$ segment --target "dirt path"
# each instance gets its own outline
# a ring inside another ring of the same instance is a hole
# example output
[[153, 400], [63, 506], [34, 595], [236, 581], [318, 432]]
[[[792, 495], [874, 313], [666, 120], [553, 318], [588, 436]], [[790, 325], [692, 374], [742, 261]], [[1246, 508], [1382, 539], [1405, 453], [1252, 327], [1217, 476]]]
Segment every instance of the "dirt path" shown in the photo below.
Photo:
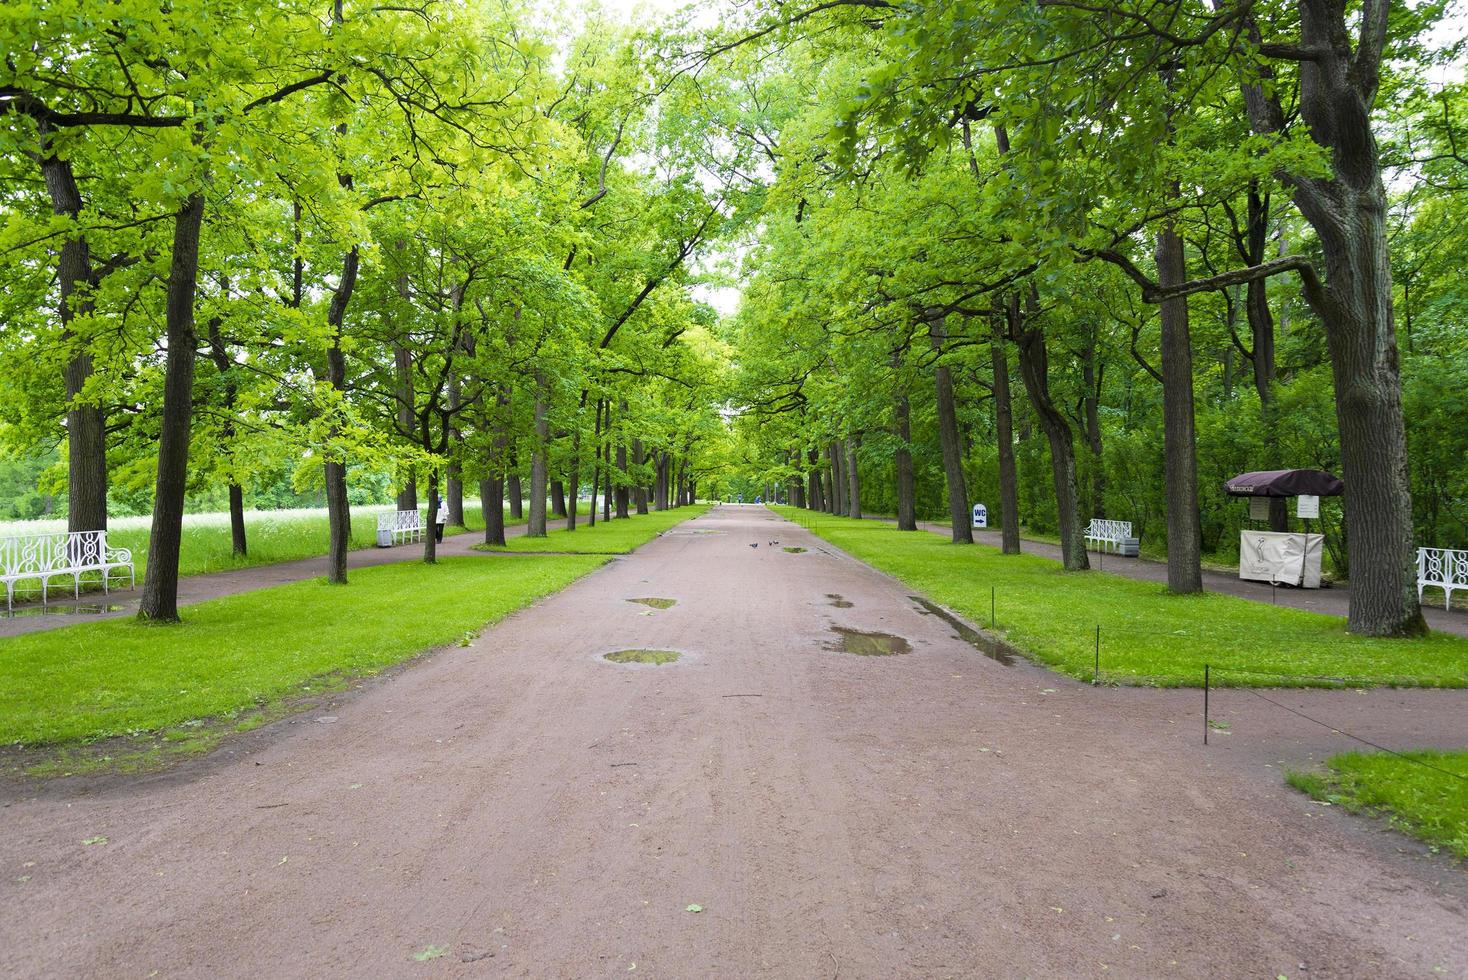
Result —
[[[1296, 589], [1284, 587], [1273, 589], [1266, 583], [1239, 579], [1236, 573], [1224, 573], [1204, 568], [1203, 573], [1204, 588], [1208, 591], [1221, 593], [1264, 603], [1270, 603], [1343, 617], [1347, 616], [1350, 594], [1349, 586], [1338, 586], [1327, 589]], [[1111, 553], [1103, 554], [1093, 551], [1089, 553], [1092, 568], [1134, 579], [1165, 584], [1167, 580], [1166, 563], [1147, 558], [1130, 558]], [[1430, 629], [1468, 637], [1468, 612], [1461, 609], [1443, 610], [1440, 598], [1429, 598], [1424, 601], [1423, 612]], [[1024, 538], [1021, 543], [1023, 552], [1060, 561], [1061, 553], [1057, 545]], [[998, 548], [1001, 544], [1001, 532], [991, 529], [973, 529], [975, 541]], [[918, 522], [921, 529], [947, 536], [951, 535], [950, 525], [939, 522]]]
[[[1197, 692], [1089, 689], [1029, 665], [1000, 666], [954, 638], [946, 622], [918, 610], [899, 585], [757, 507], [722, 506], [503, 622], [467, 648], [448, 650], [338, 705], [164, 777], [106, 784], [55, 784], [0, 811], [0, 976], [624, 976], [699, 977], [1073, 976], [1402, 977], [1468, 974], [1468, 875], [1380, 825], [1315, 805], [1281, 785], [1280, 765], [1316, 754], [1328, 738], [1285, 713], [1226, 699], [1233, 734], [1202, 748]], [[1464, 692], [1312, 692], [1290, 696], [1318, 713], [1344, 712], [1379, 738], [1393, 725], [1468, 745]], [[909, 655], [860, 657], [830, 650], [835, 624], [896, 634], [912, 643]], [[612, 665], [599, 655], [625, 646], [679, 649], [684, 659], [666, 666]], [[666, 611], [625, 601], [639, 596], [677, 599]]]
[[[134, 589], [114, 589], [108, 597], [85, 593], [78, 603], [68, 597], [51, 601], [46, 607], [33, 603], [18, 606], [15, 616], [0, 616], [0, 639], [105, 619], [136, 615], [142, 582], [140, 577]], [[323, 576], [327, 573], [328, 558], [323, 555], [306, 559], [184, 577], [179, 581], [178, 604], [182, 606], [221, 597]], [[386, 548], [373, 547], [349, 551], [347, 558], [348, 571], [422, 558], [422, 544], [413, 543]], [[483, 541], [483, 532], [468, 532], [446, 537], [436, 550], [440, 556], [470, 554], [472, 545]], [[506, 538], [524, 535], [527, 525], [521, 524], [506, 528]], [[548, 529], [564, 528], [564, 519], [548, 520]]]

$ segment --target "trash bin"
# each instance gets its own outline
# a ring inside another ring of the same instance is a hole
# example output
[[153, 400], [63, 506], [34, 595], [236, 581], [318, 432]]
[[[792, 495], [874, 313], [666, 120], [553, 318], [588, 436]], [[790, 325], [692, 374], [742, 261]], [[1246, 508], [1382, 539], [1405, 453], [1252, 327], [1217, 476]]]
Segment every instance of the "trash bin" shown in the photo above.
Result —
[[1119, 548], [1119, 552], [1122, 556], [1133, 557], [1139, 557], [1139, 539], [1134, 537], [1122, 538]]
[[379, 527], [377, 531], [377, 546], [384, 548], [391, 547], [393, 543], [392, 540], [392, 532], [390, 528]]

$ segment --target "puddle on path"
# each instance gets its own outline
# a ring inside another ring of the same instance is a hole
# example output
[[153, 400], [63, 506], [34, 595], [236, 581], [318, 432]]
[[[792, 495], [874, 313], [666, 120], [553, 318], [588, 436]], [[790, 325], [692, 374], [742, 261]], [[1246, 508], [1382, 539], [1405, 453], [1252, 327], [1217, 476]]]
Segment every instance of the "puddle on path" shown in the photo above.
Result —
[[848, 600], [839, 594], [826, 594], [826, 598], [830, 601], [830, 605], [837, 608], [852, 608], [855, 604]]
[[840, 637], [840, 641], [827, 649], [862, 656], [887, 656], [911, 653], [911, 645], [906, 639], [888, 633], [863, 631], [836, 626], [832, 626], [831, 630]]
[[75, 616], [96, 615], [123, 611], [128, 607], [124, 604], [69, 604], [65, 605], [46, 605], [19, 608], [4, 614], [4, 618], [16, 618], [42, 616]]
[[791, 554], [800, 554], [805, 553], [807, 549], [797, 546], [786, 546], [781, 550]]
[[641, 604], [658, 609], [668, 609], [675, 605], [677, 600], [669, 598], [659, 597], [640, 597], [626, 599], [627, 602]]
[[678, 652], [666, 650], [638, 649], [626, 649], [605, 654], [603, 659], [617, 664], [628, 664], [632, 663], [654, 665], [661, 665], [677, 661], [682, 656]]
[[1005, 666], [1013, 665], [1019, 657], [1012, 647], [969, 627], [944, 608], [922, 597], [909, 595], [909, 599], [918, 604], [921, 612], [938, 616], [955, 629], [958, 639], [965, 641], [987, 657]]

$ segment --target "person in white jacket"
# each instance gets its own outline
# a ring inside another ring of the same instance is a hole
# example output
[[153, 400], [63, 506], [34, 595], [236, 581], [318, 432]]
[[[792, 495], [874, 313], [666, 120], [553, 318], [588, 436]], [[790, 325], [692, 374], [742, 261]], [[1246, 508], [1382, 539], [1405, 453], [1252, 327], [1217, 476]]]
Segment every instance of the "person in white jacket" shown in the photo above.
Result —
[[449, 512], [446, 501], [441, 499], [439, 502], [435, 520], [435, 538], [437, 543], [442, 543], [445, 529], [449, 516]]

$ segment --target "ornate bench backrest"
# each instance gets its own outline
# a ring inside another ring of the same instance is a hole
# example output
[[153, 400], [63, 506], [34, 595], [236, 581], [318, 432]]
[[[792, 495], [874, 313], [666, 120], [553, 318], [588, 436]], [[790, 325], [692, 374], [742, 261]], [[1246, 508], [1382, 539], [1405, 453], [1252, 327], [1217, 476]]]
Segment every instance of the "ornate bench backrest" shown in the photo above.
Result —
[[72, 568], [97, 568], [108, 561], [106, 531], [97, 530], [78, 532], [57, 532], [0, 538], [0, 571], [7, 575], [25, 575], [61, 571]]
[[1443, 584], [1468, 587], [1468, 551], [1444, 549], [1420, 548], [1418, 555], [1418, 577], [1421, 582], [1432, 584]]

